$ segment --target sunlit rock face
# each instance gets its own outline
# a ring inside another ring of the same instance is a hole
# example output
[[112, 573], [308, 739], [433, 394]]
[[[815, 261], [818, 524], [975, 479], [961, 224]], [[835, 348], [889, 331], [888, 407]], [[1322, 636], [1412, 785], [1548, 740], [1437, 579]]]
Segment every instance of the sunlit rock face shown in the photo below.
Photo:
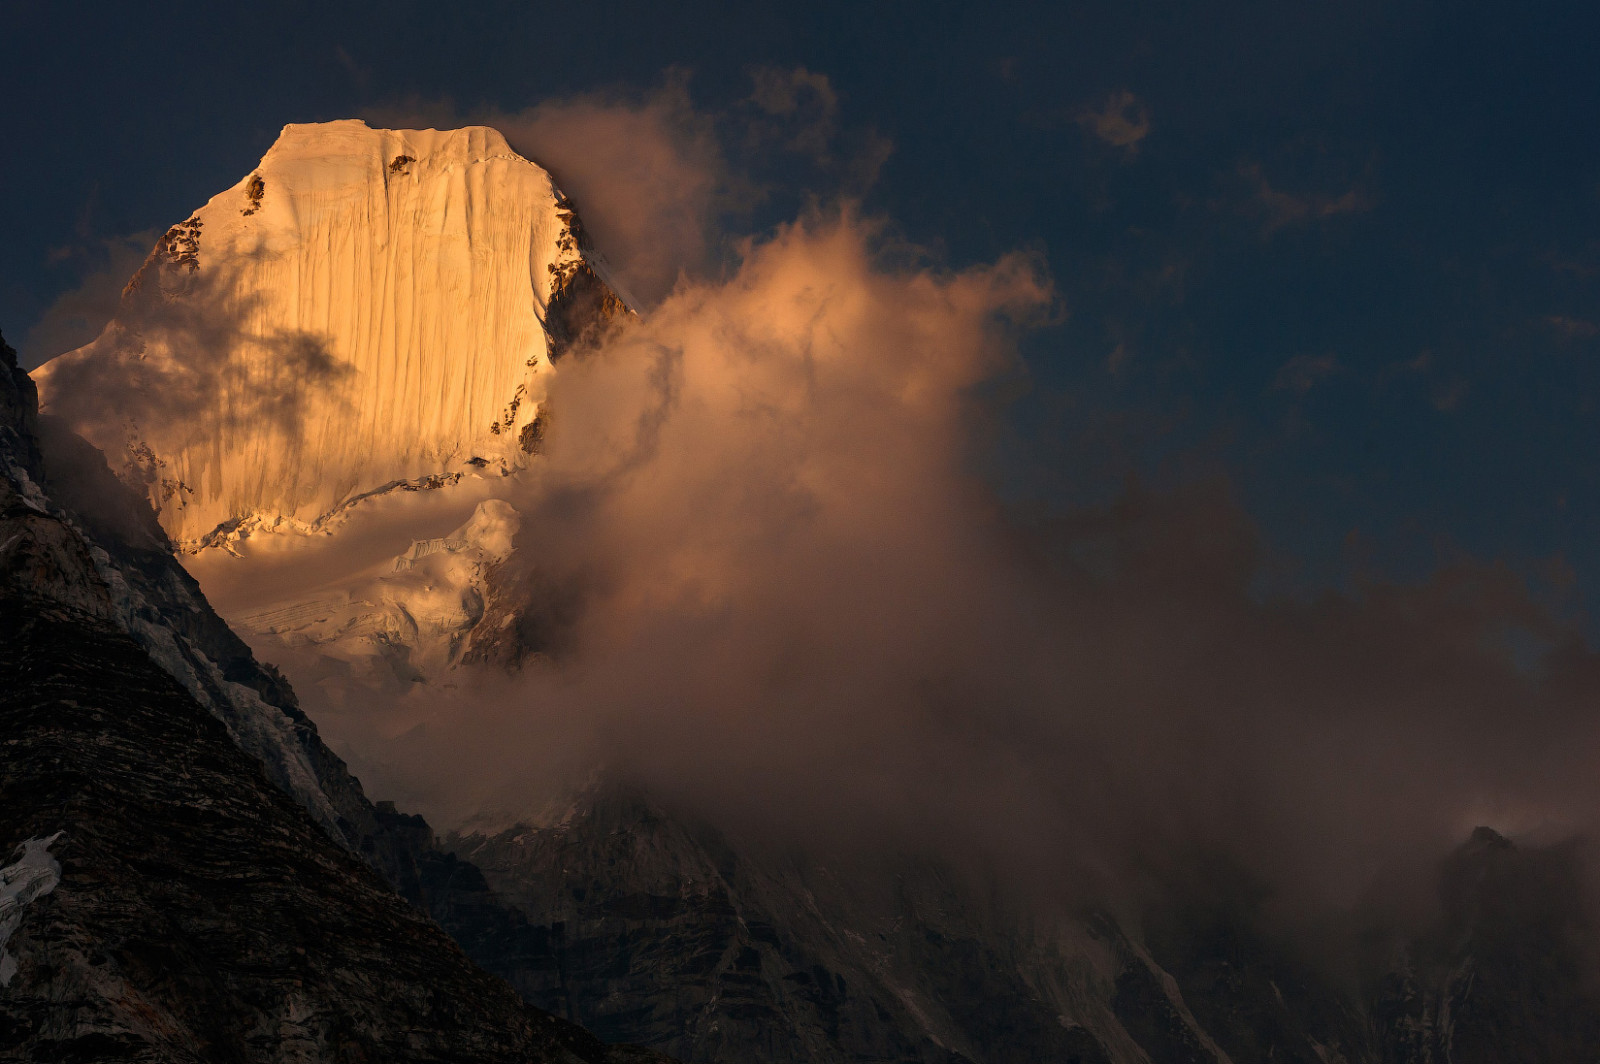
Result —
[[194, 549], [261, 528], [319, 530], [361, 495], [390, 488], [447, 486], [460, 476], [498, 476], [515, 470], [538, 449], [541, 407], [553, 357], [592, 329], [592, 319], [626, 313], [601, 262], [588, 252], [572, 209], [543, 169], [516, 154], [493, 128], [390, 132], [352, 121], [287, 126], [256, 168], [165, 234], [125, 291], [119, 315], [95, 342], [51, 361], [38, 374], [44, 408], [61, 415], [106, 451], [119, 475], [148, 494], [164, 528], [180, 547]]

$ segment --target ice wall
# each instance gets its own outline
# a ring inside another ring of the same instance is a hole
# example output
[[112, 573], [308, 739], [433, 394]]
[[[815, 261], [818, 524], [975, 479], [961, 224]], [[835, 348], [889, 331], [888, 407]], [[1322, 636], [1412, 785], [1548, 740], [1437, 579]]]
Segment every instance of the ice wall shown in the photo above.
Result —
[[498, 473], [528, 460], [551, 358], [545, 319], [553, 283], [586, 259], [569, 206], [544, 170], [513, 152], [499, 132], [482, 126], [446, 131], [379, 131], [353, 120], [286, 127], [256, 169], [169, 231], [129, 285], [117, 318], [95, 342], [47, 363], [37, 375], [44, 409], [64, 416], [103, 449], [120, 475], [146, 489], [173, 540], [190, 549], [241, 527], [309, 528], [355, 495], [393, 483], [470, 470]]

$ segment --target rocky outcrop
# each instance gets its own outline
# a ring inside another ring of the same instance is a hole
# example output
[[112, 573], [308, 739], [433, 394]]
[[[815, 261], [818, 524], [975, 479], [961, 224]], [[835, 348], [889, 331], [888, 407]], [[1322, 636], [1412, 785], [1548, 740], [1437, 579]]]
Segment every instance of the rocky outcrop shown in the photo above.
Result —
[[0, 758], [0, 853], [35, 838], [61, 833], [51, 852], [61, 865], [60, 884], [32, 904], [8, 944], [18, 970], [0, 1001], [0, 1058], [24, 1060], [275, 1061], [299, 1060], [488, 1061], [602, 1061], [607, 1051], [583, 1031], [525, 1006], [507, 986], [476, 969], [438, 929], [398, 898], [373, 872], [335, 844], [235, 746], [225, 730], [128, 637], [66, 611], [6, 609], [0, 619], [0, 731], [8, 737]]
[[550, 343], [550, 357], [557, 360], [569, 352], [597, 345], [611, 325], [629, 312], [627, 308], [589, 263], [579, 260], [554, 274], [546, 319], [546, 327]]
[[564, 227], [557, 241], [561, 256], [550, 264], [551, 284], [546, 306], [545, 324], [551, 360], [555, 360], [569, 352], [596, 344], [611, 326], [631, 312], [624, 302], [594, 268], [594, 250], [573, 201], [564, 195], [557, 195], [557, 215]]
[[1593, 857], [1580, 842], [1522, 849], [1489, 828], [1480, 828], [1440, 869], [1440, 919], [1425, 935], [1406, 938], [1374, 933], [1369, 967], [1374, 985], [1373, 1012], [1383, 1064], [1526, 1064], [1600, 1059], [1600, 945], [1594, 933], [1593, 888], [1585, 869]]
[[37, 389], [28, 374], [19, 367], [16, 352], [0, 338], [0, 453], [10, 465], [36, 480], [41, 476], [42, 460], [37, 441]]

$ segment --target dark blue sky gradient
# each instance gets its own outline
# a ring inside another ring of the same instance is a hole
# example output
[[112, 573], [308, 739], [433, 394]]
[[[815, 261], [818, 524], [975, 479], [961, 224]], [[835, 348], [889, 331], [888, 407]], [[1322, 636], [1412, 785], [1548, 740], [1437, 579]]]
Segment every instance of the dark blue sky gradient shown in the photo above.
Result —
[[[0, 85], [7, 157], [0, 167], [0, 327], [31, 361], [52, 354], [21, 343], [54, 298], [79, 284], [100, 240], [172, 224], [251, 168], [285, 122], [330, 119], [413, 98], [516, 110], [548, 97], [618, 86], [649, 90], [670, 66], [689, 69], [695, 105], [715, 113], [748, 96], [752, 67], [803, 65], [832, 79], [846, 130], [876, 130], [895, 144], [868, 205], [955, 267], [1021, 248], [1042, 251], [1058, 283], [1066, 319], [1028, 341], [1031, 390], [1013, 415], [1019, 438], [1003, 465], [1016, 490], [1075, 500], [1102, 498], [1132, 469], [1158, 481], [1224, 473], [1268, 539], [1275, 585], [1303, 590], [1346, 577], [1355, 563], [1409, 579], [1462, 552], [1545, 578], [1556, 555], [1578, 576], [1572, 608], [1600, 595], [1600, 470], [1595, 447], [1600, 378], [1600, 16], [1592, 4], [1378, 3], [811, 4], [773, 13], [748, 5], [347, 4], [161, 5], [68, 5], [14, 1], [7, 5]], [[1126, 91], [1150, 129], [1131, 149], [1096, 138], [1081, 116]], [[756, 228], [782, 220], [805, 189], [791, 188], [755, 214]]]

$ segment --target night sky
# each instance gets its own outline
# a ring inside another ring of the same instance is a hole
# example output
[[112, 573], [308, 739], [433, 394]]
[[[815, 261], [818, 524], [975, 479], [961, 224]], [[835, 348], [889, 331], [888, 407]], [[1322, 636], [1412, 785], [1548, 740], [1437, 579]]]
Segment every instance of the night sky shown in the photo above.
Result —
[[[1300, 593], [1375, 573], [1410, 580], [1461, 556], [1508, 563], [1567, 613], [1600, 602], [1600, 471], [1594, 448], [1600, 366], [1600, 13], [1590, 4], [1381, 3], [811, 4], [775, 14], [740, 5], [344, 4], [69, 5], [14, 1], [5, 6], [0, 88], [8, 154], [0, 170], [0, 328], [30, 366], [92, 335], [99, 322], [51, 306], [138, 260], [150, 238], [247, 174], [285, 123], [393, 113], [513, 111], [578, 93], [646, 94], [682, 81], [749, 185], [725, 219], [727, 243], [791, 219], [808, 201], [855, 193], [902, 238], [954, 269], [1020, 249], [1042, 255], [1059, 291], [1058, 320], [1030, 334], [995, 475], [1014, 496], [1070, 503], [1105, 500], [1131, 473], [1157, 485], [1224, 479], [1265, 536], [1264, 588]], [[869, 186], [851, 166], [796, 168], [733, 135], [761, 70], [801, 68], [824, 77], [836, 95], [840, 158], [870, 161], [880, 143], [893, 148]]]

